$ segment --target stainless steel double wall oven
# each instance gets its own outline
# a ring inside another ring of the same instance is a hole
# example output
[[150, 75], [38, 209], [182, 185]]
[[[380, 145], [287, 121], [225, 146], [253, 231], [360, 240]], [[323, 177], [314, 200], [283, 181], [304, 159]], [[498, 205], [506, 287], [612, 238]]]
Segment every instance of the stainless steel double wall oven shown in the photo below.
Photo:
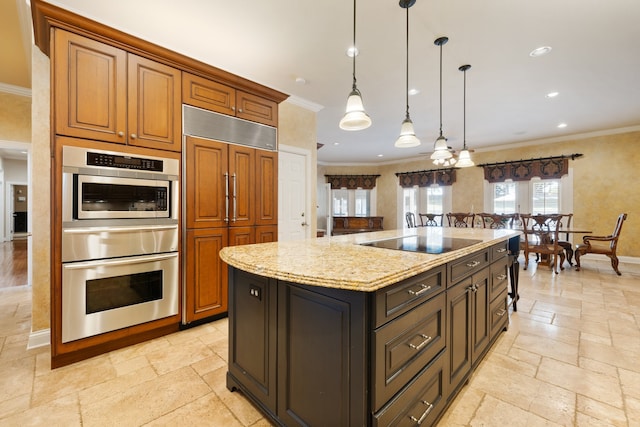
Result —
[[129, 154], [125, 152], [108, 151], [72, 146], [63, 146], [62, 263], [62, 342], [68, 342], [177, 314], [179, 310], [179, 262], [178, 258], [179, 173], [180, 163], [177, 159]]

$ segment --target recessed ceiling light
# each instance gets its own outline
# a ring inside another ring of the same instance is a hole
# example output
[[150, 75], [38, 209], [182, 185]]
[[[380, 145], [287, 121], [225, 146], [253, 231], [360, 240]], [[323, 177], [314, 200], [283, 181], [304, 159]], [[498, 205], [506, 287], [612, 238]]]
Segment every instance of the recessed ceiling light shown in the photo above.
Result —
[[546, 94], [546, 97], [549, 98], [553, 98], [558, 96], [559, 94], [559, 92], [550, 92]]
[[305, 85], [307, 82], [305, 78], [301, 77], [297, 77], [295, 80], [295, 83], [301, 85]]
[[416, 95], [420, 93], [420, 90], [415, 88], [413, 88], [409, 90], [408, 93], [411, 96]]
[[378, 154], [377, 157], [382, 157], [385, 155], [381, 154]]
[[337, 146], [341, 143], [337, 142], [334, 142], [333, 145], [335, 146]]
[[561, 123], [556, 127], [561, 128], [566, 128], [567, 126], [567, 124], [565, 123]]
[[529, 53], [529, 56], [533, 57], [537, 57], [542, 56], [550, 52], [553, 49], [549, 46], [543, 46], [535, 49]]
[[349, 47], [346, 52], [346, 55], [351, 58], [358, 55], [359, 54], [359, 50], [354, 46], [350, 47]]

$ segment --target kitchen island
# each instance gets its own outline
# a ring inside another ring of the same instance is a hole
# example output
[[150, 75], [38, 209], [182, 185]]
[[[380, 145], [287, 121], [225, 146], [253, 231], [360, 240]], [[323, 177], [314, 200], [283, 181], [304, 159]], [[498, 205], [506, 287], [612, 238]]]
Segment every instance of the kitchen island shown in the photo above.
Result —
[[224, 248], [219, 255], [229, 266], [229, 368], [226, 386], [231, 390], [240, 390], [278, 425], [300, 425], [361, 426], [433, 424], [439, 418], [495, 340], [508, 325], [508, 240], [519, 240], [519, 233], [509, 230], [462, 229], [426, 227], [412, 230], [395, 230], [286, 242], [278, 242]]

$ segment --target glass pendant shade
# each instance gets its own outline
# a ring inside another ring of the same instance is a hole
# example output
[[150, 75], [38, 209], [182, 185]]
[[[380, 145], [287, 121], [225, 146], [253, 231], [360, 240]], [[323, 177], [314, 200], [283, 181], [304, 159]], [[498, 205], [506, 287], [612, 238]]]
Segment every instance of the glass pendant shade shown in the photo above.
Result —
[[433, 160], [443, 160], [452, 158], [452, 153], [449, 151], [446, 139], [445, 139], [441, 134], [435, 142], [434, 147], [434, 152], [432, 153], [430, 158]]
[[339, 127], [344, 130], [353, 131], [362, 130], [368, 128], [371, 124], [371, 120], [364, 110], [361, 94], [357, 88], [354, 88], [349, 95], [347, 102], [346, 111], [342, 119], [340, 120]]
[[420, 141], [416, 136], [412, 121], [408, 116], [402, 123], [400, 136], [398, 138], [395, 142], [394, 146], [398, 148], [408, 148], [415, 147], [420, 145]]
[[458, 157], [457, 166], [460, 167], [470, 167], [475, 165], [475, 164], [471, 159], [470, 153], [468, 149], [464, 149], [459, 153]]

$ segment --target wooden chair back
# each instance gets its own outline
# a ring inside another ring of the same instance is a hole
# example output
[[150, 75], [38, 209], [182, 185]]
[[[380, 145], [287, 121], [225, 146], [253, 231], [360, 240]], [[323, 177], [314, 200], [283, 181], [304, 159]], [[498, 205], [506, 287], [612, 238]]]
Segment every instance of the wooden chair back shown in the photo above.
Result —
[[[627, 217], [627, 213], [619, 214], [613, 233], [608, 236], [583, 236], [583, 243], [576, 246], [575, 255], [576, 253], [576, 270], [581, 270], [580, 257], [585, 254], [589, 253], [605, 255], [610, 258], [612, 267], [617, 274], [621, 275], [618, 266], [619, 262], [616, 254], [617, 246], [623, 224]], [[592, 245], [592, 242], [603, 242], [599, 245]], [[601, 244], [606, 242], [610, 243], [607, 247]]]
[[416, 222], [415, 214], [411, 212], [407, 212], [405, 216], [408, 228], [415, 228], [417, 227]]
[[512, 228], [513, 224], [514, 214], [500, 214], [484, 213], [480, 213], [475, 215], [480, 218], [483, 228], [497, 229]]
[[475, 215], [472, 213], [446, 213], [448, 223], [450, 227], [463, 228], [472, 228], [474, 225], [474, 221]]
[[419, 213], [419, 215], [421, 226], [436, 226], [441, 227], [443, 224], [443, 220], [444, 214]]
[[524, 254], [525, 258], [524, 269], [527, 269], [529, 253], [535, 253], [540, 255], [541, 262], [546, 261], [555, 273], [558, 273], [558, 260], [559, 258], [560, 269], [564, 269], [563, 265], [565, 258], [563, 247], [559, 245], [558, 240], [559, 227], [555, 226], [561, 221], [561, 215], [525, 215], [520, 215], [523, 223], [524, 241]]

